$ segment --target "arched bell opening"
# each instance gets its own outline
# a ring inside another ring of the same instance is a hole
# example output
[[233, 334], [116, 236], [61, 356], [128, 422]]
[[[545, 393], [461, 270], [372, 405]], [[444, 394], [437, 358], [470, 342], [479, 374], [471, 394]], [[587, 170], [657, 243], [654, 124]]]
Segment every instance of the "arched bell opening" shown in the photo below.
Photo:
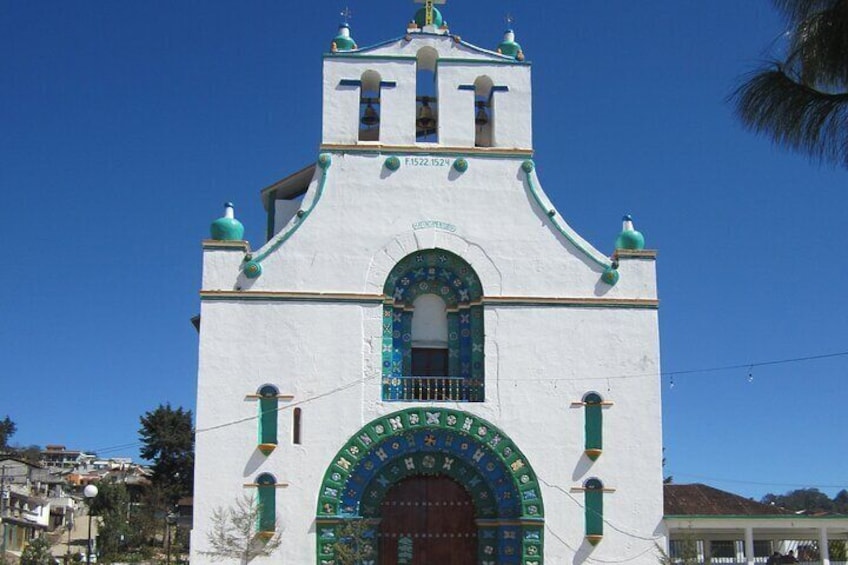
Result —
[[438, 53], [433, 47], [423, 47], [416, 53], [416, 116], [415, 129], [417, 142], [438, 142], [438, 102], [437, 75]]
[[492, 147], [495, 145], [494, 138], [494, 83], [490, 77], [484, 75], [479, 77], [474, 81], [475, 117], [475, 147]]
[[381, 77], [379, 73], [372, 70], [367, 70], [361, 76], [360, 85], [359, 130], [358, 140], [363, 141], [379, 141], [380, 137], [381, 105]]

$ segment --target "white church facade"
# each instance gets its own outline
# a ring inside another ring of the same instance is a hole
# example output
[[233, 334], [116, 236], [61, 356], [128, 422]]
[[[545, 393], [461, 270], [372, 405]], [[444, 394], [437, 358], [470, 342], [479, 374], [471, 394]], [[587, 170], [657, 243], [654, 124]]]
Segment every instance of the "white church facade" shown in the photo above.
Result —
[[655, 542], [664, 545], [660, 371], [655, 257], [627, 217], [622, 233], [599, 251], [570, 228], [545, 194], [533, 159], [531, 67], [510, 31], [494, 51], [473, 46], [451, 33], [437, 8], [428, 1], [398, 39], [359, 49], [344, 25], [323, 59], [323, 134], [315, 163], [268, 187], [261, 194], [269, 218], [267, 243], [251, 251], [230, 207], [203, 246], [192, 563], [210, 563], [208, 538], [214, 512], [246, 494], [259, 500], [258, 538], [280, 535], [280, 548], [253, 562], [307, 565], [341, 565], [345, 523], [365, 523], [371, 564], [543, 565], [599, 561], [656, 564]]

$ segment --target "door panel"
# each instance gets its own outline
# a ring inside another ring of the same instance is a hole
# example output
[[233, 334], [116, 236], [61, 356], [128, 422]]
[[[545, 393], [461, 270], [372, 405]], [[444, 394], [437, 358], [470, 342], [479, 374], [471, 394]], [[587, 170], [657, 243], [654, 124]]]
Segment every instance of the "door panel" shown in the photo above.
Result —
[[451, 478], [418, 476], [405, 479], [390, 489], [381, 505], [380, 540], [380, 565], [476, 565], [477, 533], [474, 504], [469, 494]]

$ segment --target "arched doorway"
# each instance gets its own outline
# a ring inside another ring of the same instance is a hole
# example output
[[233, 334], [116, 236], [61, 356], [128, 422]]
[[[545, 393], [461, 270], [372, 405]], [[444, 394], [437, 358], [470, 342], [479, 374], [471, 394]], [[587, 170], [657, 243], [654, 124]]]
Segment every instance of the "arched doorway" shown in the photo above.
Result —
[[475, 522], [475, 506], [470, 494], [454, 480], [445, 476], [427, 476], [419, 475], [407, 478], [394, 485], [380, 504], [378, 535], [380, 565], [427, 565], [433, 563], [441, 565], [475, 565], [477, 558], [477, 526]]
[[[455, 493], [457, 500], [471, 499], [476, 530], [475, 555], [472, 561], [457, 561], [456, 565], [542, 565], [544, 516], [540, 485], [527, 458], [504, 432], [486, 420], [467, 412], [425, 405], [392, 413], [373, 420], [352, 436], [335, 456], [326, 473], [319, 492], [316, 521], [317, 565], [337, 565], [337, 554], [349, 540], [348, 525], [357, 523], [366, 525], [368, 530], [362, 533], [362, 543], [374, 549], [368, 561], [376, 565], [404, 565], [426, 563], [413, 560], [416, 547], [413, 539], [411, 556], [407, 539], [401, 561], [400, 542], [382, 547], [379, 541], [385, 501], [429, 503], [438, 500], [419, 490], [432, 484], [436, 494], [450, 482], [461, 488], [465, 495]], [[448, 534], [452, 532], [432, 529], [428, 526], [418, 534]], [[451, 561], [428, 558], [427, 564], [450, 565]], [[467, 517], [454, 527], [454, 536], [469, 523]], [[386, 529], [387, 534], [406, 533], [396, 529]], [[398, 552], [392, 555], [383, 556], [382, 550]], [[415, 486], [423, 478], [425, 486]]]

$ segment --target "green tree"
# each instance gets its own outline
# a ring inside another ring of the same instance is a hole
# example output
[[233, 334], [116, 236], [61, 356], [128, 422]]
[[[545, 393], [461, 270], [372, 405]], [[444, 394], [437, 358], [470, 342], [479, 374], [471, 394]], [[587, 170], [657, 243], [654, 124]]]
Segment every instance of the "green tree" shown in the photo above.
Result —
[[128, 521], [129, 496], [124, 484], [111, 481], [101, 481], [98, 485], [98, 495], [91, 500], [89, 506], [92, 516], [99, 517], [100, 525], [98, 529], [98, 553], [102, 558], [110, 559], [123, 554], [130, 540], [132, 530]]
[[50, 552], [50, 544], [44, 537], [40, 537], [33, 540], [27, 545], [21, 555], [20, 561], [20, 565], [52, 565], [56, 562]]
[[98, 494], [90, 503], [92, 515], [98, 517], [100, 524], [98, 531], [98, 554], [106, 560], [129, 560], [147, 557], [152, 554], [151, 542], [156, 524], [149, 520], [146, 514], [137, 510], [134, 511], [125, 483], [113, 481], [101, 481], [98, 485]]
[[739, 118], [747, 128], [770, 137], [778, 144], [809, 155], [814, 158], [848, 167], [848, 0], [772, 0], [787, 22], [788, 27], [786, 52], [781, 58], [748, 77], [731, 97]]
[[9, 449], [8, 440], [14, 435], [17, 430], [17, 425], [12, 421], [8, 415], [2, 420], [0, 420], [0, 452], [3, 452]]
[[848, 490], [842, 488], [833, 499], [834, 505], [834, 512], [842, 514], [848, 514]]
[[210, 550], [201, 552], [214, 561], [229, 559], [238, 559], [241, 564], [246, 565], [257, 557], [270, 555], [281, 545], [281, 534], [278, 529], [272, 533], [259, 531], [258, 526], [262, 509], [257, 500], [247, 494], [237, 499], [230, 508], [216, 508], [212, 515], [212, 528], [206, 535]]
[[661, 565], [697, 565], [701, 562], [698, 553], [697, 541], [693, 535], [687, 532], [681, 540], [673, 540], [668, 543], [677, 543], [676, 551], [676, 555], [672, 556], [661, 546], [655, 543], [655, 547], [658, 555], [658, 560]]
[[834, 502], [825, 494], [814, 488], [792, 490], [782, 495], [777, 495], [769, 493], [762, 498], [761, 502], [765, 504], [771, 504], [795, 511], [804, 510], [813, 510], [832, 511], [834, 507]]
[[152, 462], [153, 475], [152, 484], [160, 490], [171, 505], [175, 504], [181, 497], [192, 494], [194, 458], [194, 436], [191, 410], [185, 410], [181, 407], [174, 409], [168, 404], [158, 406], [155, 410], [146, 413], [140, 418], [141, 426], [139, 434], [143, 446], [140, 450], [141, 457]]
[[25, 447], [16, 446], [12, 451], [16, 457], [33, 464], [39, 464], [41, 460], [41, 448], [37, 445], [30, 445]]

